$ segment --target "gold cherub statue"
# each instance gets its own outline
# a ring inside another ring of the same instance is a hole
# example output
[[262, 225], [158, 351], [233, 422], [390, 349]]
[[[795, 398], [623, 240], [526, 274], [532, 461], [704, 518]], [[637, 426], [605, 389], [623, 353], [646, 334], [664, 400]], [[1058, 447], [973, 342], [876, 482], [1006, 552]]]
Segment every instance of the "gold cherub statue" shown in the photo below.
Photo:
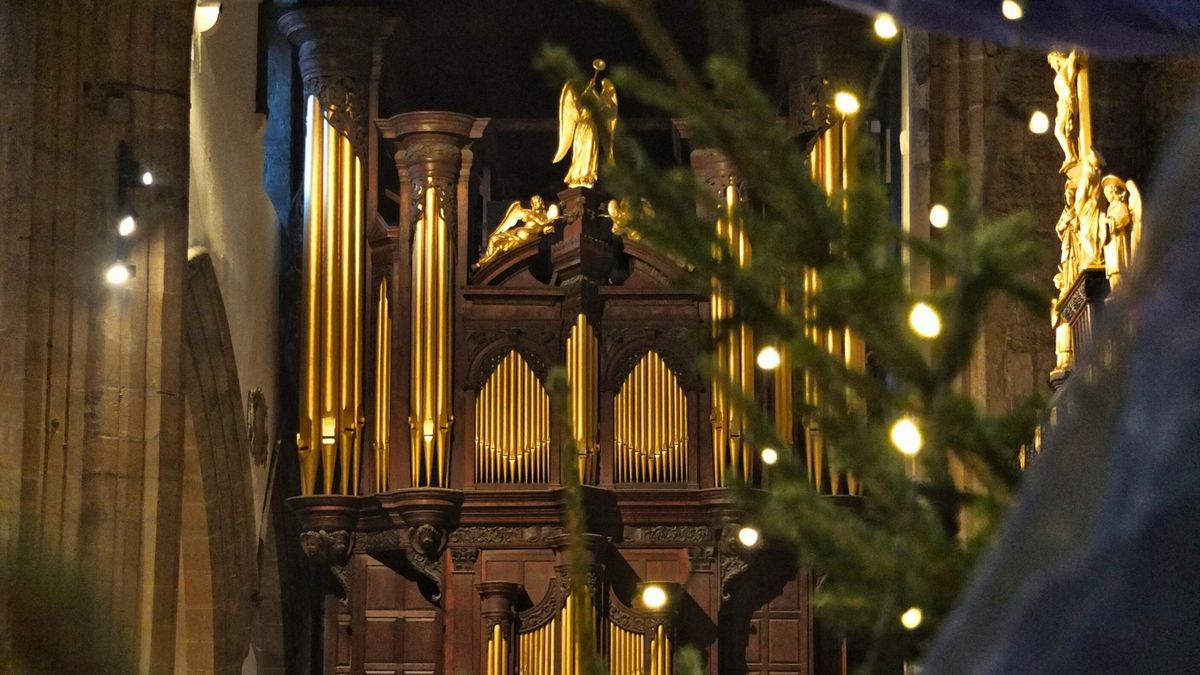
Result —
[[519, 201], [512, 202], [497, 227], [488, 238], [486, 250], [474, 266], [477, 269], [504, 253], [520, 246], [526, 242], [537, 238], [553, 230], [553, 222], [559, 218], [559, 209], [557, 204], [546, 205], [542, 197], [536, 195], [531, 198], [529, 208], [523, 207]]
[[[593, 61], [594, 74], [582, 91], [578, 91], [576, 85], [569, 81], [564, 85], [560, 96], [559, 111], [559, 134], [558, 147], [553, 161], [557, 163], [566, 157], [569, 150], [572, 154], [565, 180], [568, 187], [591, 187], [596, 184], [601, 140], [600, 134], [605, 133], [604, 143], [607, 147], [608, 160], [612, 161], [613, 151], [612, 143], [617, 123], [617, 93], [610, 80], [606, 78], [601, 81], [599, 91], [596, 84], [597, 76], [607, 67], [603, 60], [597, 59]], [[595, 114], [599, 115], [601, 119], [595, 119]]]

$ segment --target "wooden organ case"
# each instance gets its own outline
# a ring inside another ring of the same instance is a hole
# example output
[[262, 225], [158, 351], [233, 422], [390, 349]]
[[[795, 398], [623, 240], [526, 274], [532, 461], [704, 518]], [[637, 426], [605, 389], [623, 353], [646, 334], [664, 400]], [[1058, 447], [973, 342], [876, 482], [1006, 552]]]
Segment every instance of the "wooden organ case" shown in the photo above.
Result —
[[[324, 670], [330, 673], [575, 673], [579, 659], [571, 627], [587, 611], [593, 620], [596, 651], [614, 673], [670, 674], [677, 649], [690, 644], [705, 654], [707, 672], [815, 673], [809, 575], [796, 569], [791, 555], [737, 543], [738, 511], [715, 466], [710, 384], [696, 366], [711, 327], [710, 296], [683, 282], [689, 271], [638, 241], [614, 233], [606, 193], [589, 187], [567, 188], [555, 197], [558, 216], [541, 234], [478, 265], [470, 244], [472, 194], [480, 168], [474, 149], [488, 133], [489, 121], [453, 113], [417, 112], [377, 121], [381, 148], [393, 150], [401, 183], [400, 221], [369, 227], [363, 349], [367, 426], [357, 494], [305, 496], [292, 500], [317, 560], [329, 564], [330, 592], [325, 603]], [[588, 591], [571, 593], [563, 515], [563, 462], [573, 459], [583, 480], [588, 532]], [[546, 390], [547, 372], [564, 366], [572, 395], [570, 409], [555, 409]], [[697, 152], [692, 163], [719, 187], [734, 182], [713, 153]], [[640, 599], [648, 583], [664, 589], [665, 606], [649, 608]], [[564, 438], [555, 429], [571, 429], [579, 455], [563, 460]]]

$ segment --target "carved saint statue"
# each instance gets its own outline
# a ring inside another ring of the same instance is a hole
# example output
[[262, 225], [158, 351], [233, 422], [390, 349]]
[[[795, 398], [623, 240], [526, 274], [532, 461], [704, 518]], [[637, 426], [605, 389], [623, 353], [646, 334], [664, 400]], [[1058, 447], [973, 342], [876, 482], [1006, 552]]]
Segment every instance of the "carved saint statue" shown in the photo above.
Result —
[[1080, 154], [1075, 137], [1076, 131], [1075, 121], [1079, 111], [1079, 97], [1077, 87], [1078, 65], [1075, 51], [1068, 53], [1055, 51], [1048, 54], [1048, 62], [1055, 71], [1054, 87], [1058, 97], [1056, 111], [1054, 133], [1064, 154], [1064, 160], [1059, 173], [1066, 173], [1069, 168], [1079, 162]]
[[536, 195], [531, 198], [529, 208], [523, 207], [519, 201], [514, 201], [509, 207], [498, 226], [489, 237], [485, 251], [474, 267], [479, 268], [497, 257], [501, 254], [514, 249], [529, 241], [553, 230], [553, 222], [559, 218], [559, 209], [557, 204], [546, 205], [542, 197]]
[[[1055, 371], [1064, 372], [1070, 368], [1072, 360], [1072, 336], [1070, 323], [1063, 320], [1058, 310], [1059, 300], [1051, 302], [1051, 325], [1055, 333], [1055, 340], [1056, 362]], [[1069, 287], [1068, 282], [1060, 271], [1054, 278], [1054, 284], [1060, 291], [1060, 295], [1065, 294]]]
[[1123, 181], [1115, 175], [1108, 175], [1101, 180], [1101, 187], [1108, 204], [1106, 211], [1101, 217], [1106, 276], [1108, 277], [1111, 289], [1115, 291], [1121, 282], [1122, 274], [1130, 269], [1133, 258], [1135, 238], [1140, 231], [1141, 211], [1140, 193], [1133, 181]]
[[559, 162], [571, 153], [569, 168], [565, 180], [568, 187], [591, 187], [596, 184], [602, 133], [609, 161], [612, 160], [613, 149], [612, 142], [617, 122], [617, 99], [616, 90], [608, 78], [603, 79], [598, 90], [596, 80], [606, 66], [603, 60], [597, 59], [593, 62], [594, 74], [581, 92], [573, 82], [567, 82], [562, 89], [559, 106], [559, 140], [554, 162]]
[[1094, 152], [1089, 148], [1080, 165], [1080, 172], [1074, 200], [1074, 206], [1078, 222], [1081, 254], [1080, 263], [1081, 268], [1091, 267], [1104, 268], [1104, 242], [1101, 219], [1103, 215], [1100, 202], [1101, 197], [1099, 160]]
[[1073, 183], [1067, 182], [1064, 192], [1064, 206], [1056, 227], [1056, 232], [1060, 239], [1061, 247], [1059, 270], [1063, 282], [1055, 285], [1060, 286], [1060, 293], [1065, 294], [1074, 280], [1079, 274], [1080, 249], [1079, 238], [1079, 224], [1075, 206], [1075, 198], [1076, 188]]

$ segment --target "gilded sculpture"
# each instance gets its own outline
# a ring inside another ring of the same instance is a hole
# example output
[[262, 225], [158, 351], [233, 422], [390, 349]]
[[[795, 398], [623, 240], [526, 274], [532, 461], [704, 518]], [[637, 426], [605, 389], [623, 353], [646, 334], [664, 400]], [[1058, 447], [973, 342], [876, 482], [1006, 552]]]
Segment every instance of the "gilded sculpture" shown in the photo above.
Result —
[[1055, 71], [1054, 87], [1058, 97], [1054, 130], [1054, 134], [1060, 145], [1065, 157], [1059, 173], [1066, 173], [1068, 169], [1079, 161], [1078, 147], [1075, 140], [1076, 124], [1080, 100], [1077, 87], [1078, 67], [1076, 52], [1065, 53], [1056, 51], [1048, 54], [1048, 62]]
[[1056, 228], [1061, 244], [1059, 269], [1053, 280], [1059, 295], [1052, 306], [1051, 322], [1056, 335], [1056, 372], [1066, 372], [1073, 364], [1071, 324], [1059, 314], [1081, 274], [1087, 271], [1102, 271], [1108, 279], [1110, 289], [1115, 292], [1124, 281], [1136, 258], [1142, 218], [1141, 196], [1136, 184], [1113, 175], [1102, 175], [1103, 161], [1093, 146], [1090, 115], [1089, 76], [1086, 56], [1075, 53], [1053, 52], [1048, 55], [1048, 62], [1055, 72], [1054, 87], [1058, 98], [1054, 131], [1065, 158], [1059, 170], [1065, 177], [1064, 203]]
[[597, 179], [601, 144], [606, 145], [608, 161], [612, 161], [613, 153], [612, 141], [617, 122], [617, 96], [615, 88], [609, 79], [603, 78], [597, 90], [597, 78], [607, 65], [602, 59], [595, 59], [593, 63], [594, 74], [582, 91], [578, 90], [577, 85], [569, 81], [563, 86], [559, 104], [559, 129], [558, 146], [553, 162], [561, 162], [570, 151], [571, 157], [565, 180], [568, 187], [593, 187]]
[[1122, 274], [1130, 268], [1140, 236], [1141, 214], [1141, 199], [1139, 190], [1133, 181], [1124, 181], [1114, 175], [1108, 175], [1101, 180], [1101, 188], [1108, 205], [1102, 217], [1100, 230], [1103, 245], [1106, 274], [1113, 292], [1120, 286]]
[[546, 205], [542, 197], [536, 195], [531, 198], [529, 207], [522, 206], [519, 200], [512, 202], [499, 224], [489, 237], [485, 251], [474, 267], [479, 268], [506, 252], [512, 250], [553, 230], [553, 223], [559, 218], [559, 208], [557, 204]]

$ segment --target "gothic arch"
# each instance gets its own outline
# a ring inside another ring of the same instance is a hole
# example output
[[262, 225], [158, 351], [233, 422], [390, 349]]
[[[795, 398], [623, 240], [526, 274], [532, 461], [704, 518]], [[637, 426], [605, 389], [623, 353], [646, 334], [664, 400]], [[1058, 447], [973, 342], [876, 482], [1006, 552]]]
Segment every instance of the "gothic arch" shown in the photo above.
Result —
[[239, 673], [250, 646], [254, 611], [252, 600], [257, 590], [255, 545], [256, 539], [249, 455], [242, 398], [223, 300], [209, 254], [201, 253], [188, 260], [183, 300], [184, 384], [186, 419], [182, 466], [181, 546], [179, 612], [177, 642], [185, 647], [177, 652], [176, 667], [220, 673]]

